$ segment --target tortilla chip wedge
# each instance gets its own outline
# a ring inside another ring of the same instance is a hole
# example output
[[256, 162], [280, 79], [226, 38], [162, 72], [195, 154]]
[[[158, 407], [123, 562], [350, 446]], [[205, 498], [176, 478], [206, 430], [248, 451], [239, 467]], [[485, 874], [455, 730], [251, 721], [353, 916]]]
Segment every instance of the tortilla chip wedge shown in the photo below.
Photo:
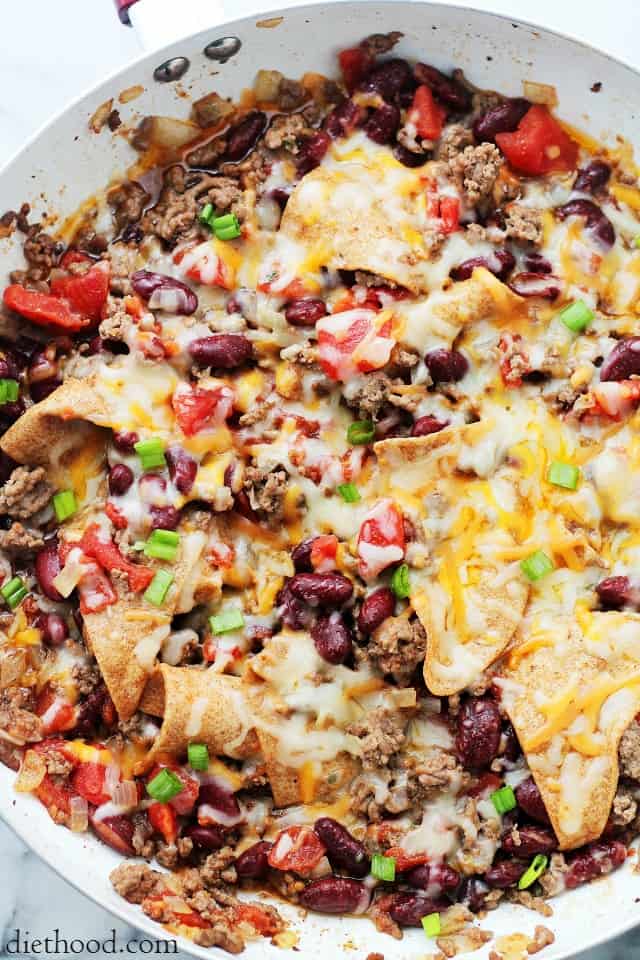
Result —
[[618, 745], [622, 735], [640, 709], [640, 614], [593, 612], [579, 625], [567, 619], [555, 621], [552, 627], [532, 629], [508, 657], [503, 672], [502, 701], [517, 733], [562, 849], [572, 849], [599, 838], [606, 824], [618, 783]]

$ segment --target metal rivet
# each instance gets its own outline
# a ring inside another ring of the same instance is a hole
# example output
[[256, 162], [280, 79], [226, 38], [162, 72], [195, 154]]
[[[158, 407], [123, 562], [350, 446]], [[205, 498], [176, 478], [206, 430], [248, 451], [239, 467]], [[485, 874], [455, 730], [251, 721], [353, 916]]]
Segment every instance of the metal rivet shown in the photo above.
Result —
[[220, 38], [211, 42], [205, 47], [204, 52], [205, 56], [210, 59], [224, 64], [231, 57], [238, 53], [242, 45], [240, 38], [233, 36], [229, 36]]
[[158, 66], [154, 71], [154, 79], [158, 82], [165, 83], [177, 81], [183, 77], [189, 68], [190, 62], [188, 58], [184, 57], [176, 57], [168, 60]]

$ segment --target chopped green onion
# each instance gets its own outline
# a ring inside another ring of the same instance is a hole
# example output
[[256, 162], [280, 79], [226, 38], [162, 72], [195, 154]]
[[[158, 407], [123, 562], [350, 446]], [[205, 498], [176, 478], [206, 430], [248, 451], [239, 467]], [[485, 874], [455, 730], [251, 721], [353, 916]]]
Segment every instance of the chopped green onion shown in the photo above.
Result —
[[133, 446], [140, 459], [142, 466], [145, 471], [166, 467], [166, 462], [164, 454], [164, 446], [162, 442], [159, 438], [152, 438], [136, 442]]
[[171, 799], [183, 791], [184, 785], [178, 776], [174, 772], [164, 767], [146, 786], [147, 793], [156, 801], [162, 803], [166, 803]]
[[150, 536], [144, 545], [144, 554], [149, 557], [169, 561], [175, 560], [180, 540], [180, 536], [173, 531], [161, 529], [155, 529]]
[[634, 247], [639, 248], [640, 248], [640, 234], [634, 238], [633, 243]]
[[555, 569], [553, 561], [542, 551], [538, 550], [531, 554], [520, 562], [520, 566], [523, 573], [532, 581], [536, 581]]
[[27, 595], [28, 591], [20, 577], [15, 576], [0, 588], [0, 593], [5, 600], [10, 609], [15, 609]]
[[571, 331], [577, 333], [584, 331], [594, 318], [594, 312], [581, 300], [577, 300], [561, 310], [558, 316], [562, 323]]
[[391, 882], [395, 881], [396, 865], [396, 858], [384, 856], [379, 854], [374, 854], [371, 861], [371, 872], [373, 876], [382, 881]]
[[391, 578], [391, 587], [394, 593], [399, 599], [403, 599], [409, 597], [410, 593], [409, 566], [405, 563], [400, 565], [395, 569]]
[[77, 504], [74, 492], [70, 490], [66, 490], [55, 494], [52, 499], [53, 506], [58, 522], [62, 522], [77, 512]]
[[157, 606], [161, 606], [172, 583], [174, 578], [172, 574], [165, 570], [158, 570], [155, 574], [153, 579], [144, 594], [144, 598], [149, 602]]
[[222, 240], [230, 240], [239, 237], [241, 233], [239, 222], [235, 214], [231, 213], [214, 218], [211, 225], [217, 239]]
[[429, 938], [437, 937], [441, 932], [441, 922], [439, 913], [432, 913], [421, 918], [421, 922], [425, 933]]
[[372, 421], [355, 421], [349, 427], [347, 431], [347, 441], [352, 444], [357, 445], [369, 444], [374, 438], [375, 434], [375, 427]]
[[209, 621], [212, 632], [216, 634], [231, 632], [244, 626], [244, 618], [242, 612], [238, 609], [229, 609], [219, 614], [210, 617]]
[[214, 214], [214, 210], [213, 206], [209, 201], [202, 209], [199, 214], [198, 218], [200, 222], [212, 228], [212, 222]]
[[531, 886], [541, 875], [546, 870], [548, 863], [548, 857], [539, 853], [534, 858], [531, 863], [518, 882], [518, 889], [523, 890]]
[[502, 815], [514, 809], [517, 805], [515, 794], [511, 786], [506, 785], [490, 794], [490, 798], [498, 814]]
[[0, 404], [17, 401], [19, 393], [19, 385], [17, 381], [13, 379], [0, 379]]
[[195, 743], [188, 745], [188, 762], [192, 769], [202, 771], [208, 770], [209, 760], [208, 747], [204, 744]]
[[353, 503], [357, 502], [361, 499], [360, 494], [355, 484], [351, 483], [346, 483], [338, 485], [337, 490], [339, 494], [346, 503]]
[[550, 465], [547, 474], [547, 479], [551, 484], [571, 490], [576, 490], [579, 481], [580, 471], [577, 466], [559, 461], [553, 461]]

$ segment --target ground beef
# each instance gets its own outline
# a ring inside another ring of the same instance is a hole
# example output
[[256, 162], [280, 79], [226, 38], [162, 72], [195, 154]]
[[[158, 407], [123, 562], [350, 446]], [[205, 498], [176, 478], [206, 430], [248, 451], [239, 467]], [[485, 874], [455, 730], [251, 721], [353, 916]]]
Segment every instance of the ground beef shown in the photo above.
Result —
[[624, 733], [620, 741], [619, 750], [620, 771], [622, 775], [631, 779], [640, 781], [640, 721], [636, 718]]
[[276, 97], [276, 103], [281, 110], [288, 111], [294, 110], [301, 106], [309, 99], [309, 94], [303, 85], [297, 81], [283, 77], [280, 81]]
[[235, 869], [232, 865], [236, 857], [234, 849], [230, 846], [226, 846], [209, 855], [200, 868], [200, 875], [203, 885], [208, 889], [214, 888], [222, 881], [232, 884], [237, 881], [237, 877]]
[[528, 890], [519, 890], [515, 887], [504, 891], [505, 898], [511, 902], [518, 904], [536, 912], [545, 917], [553, 916], [553, 911], [549, 904], [542, 897], [534, 895]]
[[361, 385], [357, 388], [355, 392], [345, 397], [348, 406], [355, 411], [358, 419], [363, 420], [373, 420], [377, 419], [381, 411], [388, 402], [391, 390], [392, 382], [385, 374], [376, 372], [363, 376], [360, 380]]
[[130, 279], [130, 275], [136, 270], [139, 253], [137, 245], [121, 242], [117, 242], [110, 245], [108, 251], [108, 259], [110, 263], [110, 289], [111, 293], [121, 297], [131, 294], [132, 290]]
[[193, 841], [187, 837], [177, 839], [177, 843], [167, 844], [163, 842], [158, 843], [155, 856], [158, 863], [170, 870], [175, 870], [181, 861], [188, 859], [193, 849]]
[[536, 245], [540, 245], [543, 237], [542, 218], [542, 211], [536, 208], [526, 206], [516, 203], [512, 203], [506, 208], [505, 225], [507, 236], [513, 239], [526, 241]]
[[124, 862], [111, 872], [110, 877], [111, 883], [118, 894], [130, 903], [141, 904], [146, 897], [160, 893], [165, 889], [165, 883], [163, 875], [144, 864]]
[[621, 830], [629, 826], [635, 820], [638, 810], [638, 804], [631, 791], [625, 788], [619, 786], [615, 795], [609, 820], [610, 825], [617, 830]]
[[87, 664], [74, 664], [71, 674], [80, 694], [84, 696], [91, 694], [101, 681], [101, 676], [97, 664], [93, 663]]
[[165, 172], [164, 184], [157, 203], [144, 214], [141, 223], [144, 232], [156, 235], [171, 245], [188, 238], [196, 238], [200, 236], [200, 227], [197, 219], [200, 209], [210, 202], [219, 213], [231, 209], [241, 220], [244, 214], [243, 194], [235, 181], [227, 177], [188, 171], [180, 165], [174, 165]]
[[132, 845], [134, 850], [137, 855], [146, 859], [150, 859], [154, 856], [156, 848], [156, 843], [151, 838], [153, 833], [153, 829], [150, 824], [146, 815], [138, 812], [133, 814], [132, 819], [134, 826], [134, 830], [132, 838]]
[[414, 803], [421, 805], [436, 791], [447, 787], [455, 777], [458, 783], [463, 775], [462, 768], [458, 765], [454, 756], [437, 746], [431, 746], [425, 755], [418, 758], [408, 758], [405, 764], [409, 769], [410, 773], [407, 787], [409, 799]]
[[13, 687], [4, 690], [0, 696], [0, 728], [17, 741], [23, 743], [40, 741], [42, 737], [42, 726], [41, 719], [30, 711], [33, 705], [31, 692], [25, 688]]
[[554, 943], [555, 941], [555, 937], [552, 931], [541, 925], [536, 925], [534, 932], [534, 937], [527, 947], [527, 952], [530, 954], [535, 954], [545, 947]]
[[19, 466], [14, 469], [7, 481], [0, 491], [0, 514], [7, 514], [20, 519], [27, 519], [31, 517], [49, 503], [54, 489], [46, 480], [46, 470], [42, 467], [31, 468], [24, 466]]
[[548, 867], [538, 880], [546, 897], [552, 897], [563, 891], [565, 887], [564, 874], [569, 870], [563, 853], [553, 853], [550, 858]]
[[40, 229], [40, 224], [29, 228], [23, 247], [24, 256], [29, 265], [27, 273], [30, 280], [46, 280], [49, 276], [51, 269], [55, 266], [64, 246], [60, 242], [55, 240], [47, 233]]
[[0, 549], [5, 550], [10, 553], [22, 554], [32, 552], [41, 548], [44, 544], [44, 540], [42, 536], [36, 532], [27, 529], [18, 521], [12, 523], [9, 530], [0, 530]]
[[271, 521], [279, 521], [283, 518], [284, 500], [287, 487], [288, 475], [282, 468], [270, 471], [255, 467], [248, 466], [245, 471], [244, 480], [244, 488], [247, 492], [252, 509], [264, 515]]
[[481, 820], [477, 810], [477, 802], [475, 798], [467, 798], [464, 809], [464, 817], [461, 821], [463, 834], [461, 847], [456, 853], [452, 866], [467, 876], [486, 872], [491, 865], [500, 840], [501, 824], [499, 819]]
[[367, 659], [376, 664], [383, 674], [391, 674], [396, 682], [402, 686], [407, 685], [413, 676], [416, 666], [423, 661], [426, 653], [426, 633], [418, 619], [410, 621], [405, 617], [389, 617], [374, 632], [364, 652]]
[[448, 161], [448, 172], [461, 185], [468, 203], [473, 206], [490, 196], [504, 160], [497, 147], [489, 143], [483, 143], [477, 146], [467, 146], [462, 152], [455, 155]]
[[265, 147], [259, 143], [257, 147], [252, 150], [246, 159], [239, 163], [225, 163], [221, 165], [220, 172], [224, 175], [239, 180], [241, 186], [245, 189], [256, 189], [269, 177], [273, 163], [273, 154]]
[[201, 169], [212, 169], [216, 167], [218, 162], [227, 150], [227, 141], [225, 137], [218, 136], [200, 145], [190, 152], [186, 157], [186, 161], [189, 167]]
[[106, 312], [106, 316], [101, 322], [99, 328], [99, 336], [106, 340], [125, 341], [128, 333], [131, 329], [133, 325], [132, 318], [127, 312], [122, 299], [112, 296], [107, 297]]
[[390, 357], [389, 364], [402, 370], [409, 370], [416, 366], [420, 361], [420, 354], [412, 349], [404, 347], [399, 344], [394, 344]]
[[48, 774], [66, 779], [68, 778], [75, 768], [74, 763], [66, 758], [62, 753], [54, 749], [50, 748], [43, 754], [46, 769]]
[[299, 152], [301, 143], [305, 138], [311, 135], [313, 131], [302, 114], [298, 113], [290, 115], [275, 115], [264, 137], [264, 144], [273, 151], [282, 148], [295, 155]]
[[402, 32], [398, 31], [392, 31], [386, 34], [377, 33], [370, 35], [358, 45], [373, 57], [376, 57], [388, 52], [396, 46], [400, 39], [404, 36]]
[[138, 222], [142, 216], [145, 208], [151, 198], [144, 188], [135, 181], [125, 181], [109, 192], [107, 199], [108, 204], [111, 209], [114, 225], [118, 234], [124, 232], [130, 225]]
[[474, 141], [472, 130], [458, 123], [448, 125], [444, 128], [439, 142], [437, 154], [437, 159], [444, 161], [448, 161], [460, 153], [467, 147], [473, 145]]
[[372, 770], [389, 765], [390, 758], [401, 749], [405, 741], [406, 718], [400, 712], [393, 712], [381, 707], [372, 710], [365, 720], [350, 725], [347, 731], [361, 740], [363, 769]]
[[281, 358], [298, 364], [304, 367], [313, 367], [318, 363], [319, 355], [317, 346], [309, 343], [298, 343], [285, 348], [280, 353]]
[[355, 282], [360, 285], [371, 288], [386, 287], [392, 289], [397, 288], [397, 284], [375, 273], [362, 270], [355, 270]]

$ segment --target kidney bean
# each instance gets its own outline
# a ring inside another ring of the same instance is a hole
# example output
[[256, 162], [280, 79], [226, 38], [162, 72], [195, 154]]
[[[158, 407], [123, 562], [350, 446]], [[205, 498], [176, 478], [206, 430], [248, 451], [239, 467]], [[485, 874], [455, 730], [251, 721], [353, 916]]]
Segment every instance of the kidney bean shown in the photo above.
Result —
[[365, 597], [361, 605], [357, 621], [358, 628], [363, 635], [371, 635], [386, 619], [395, 613], [395, 595], [389, 587], [380, 587]]
[[623, 864], [626, 860], [627, 850], [622, 842], [614, 840], [592, 843], [576, 854], [569, 861], [569, 868], [564, 877], [566, 889], [572, 889], [595, 878], [609, 873]]
[[505, 132], [512, 132], [516, 130], [521, 120], [531, 107], [531, 103], [524, 98], [510, 98], [491, 108], [475, 119], [473, 126], [474, 136], [477, 142], [494, 142], [497, 134]]
[[411, 430], [411, 436], [416, 437], [429, 435], [433, 433], [438, 432], [448, 426], [449, 421], [440, 421], [435, 417], [428, 414], [417, 419], [414, 423]]
[[526, 271], [538, 274], [548, 274], [552, 272], [552, 264], [543, 256], [539, 253], [535, 252], [529, 252], [523, 257], [523, 261]]
[[425, 164], [429, 158], [429, 154], [425, 152], [414, 152], [409, 150], [401, 144], [396, 143], [393, 148], [393, 155], [400, 163], [409, 168], [416, 168]]
[[235, 795], [232, 791], [219, 783], [214, 781], [201, 784], [198, 799], [198, 808], [204, 805], [209, 806], [230, 818], [235, 818], [240, 816], [240, 808]]
[[433, 895], [436, 887], [439, 893], [444, 891], [451, 892], [457, 891], [460, 882], [460, 876], [455, 869], [444, 863], [435, 863], [430, 865], [426, 864], [414, 867], [406, 873], [404, 878], [409, 885], [415, 888], [428, 891]]
[[479, 267], [483, 267], [504, 281], [515, 265], [515, 258], [509, 250], [505, 249], [497, 249], [486, 257], [475, 257], [464, 261], [450, 271], [450, 275], [455, 281], [465, 280], [470, 278], [475, 268]]
[[619, 341], [605, 359], [600, 370], [600, 381], [618, 381], [627, 379], [636, 374], [640, 374], [640, 337], [632, 337]]
[[507, 722], [504, 726], [503, 732], [504, 740], [503, 756], [510, 762], [515, 763], [521, 755], [522, 752], [517, 735], [511, 723]]
[[219, 369], [234, 369], [244, 364], [252, 357], [253, 349], [250, 341], [243, 334], [216, 334], [193, 340], [188, 346], [188, 352], [197, 365], [203, 367], [211, 367]]
[[268, 855], [273, 845], [270, 841], [259, 841], [241, 853], [235, 861], [234, 864], [238, 877], [245, 879], [264, 879], [268, 874], [269, 870]]
[[561, 287], [559, 280], [546, 274], [541, 274], [530, 272], [521, 272], [512, 277], [508, 284], [509, 288], [515, 293], [523, 297], [537, 297], [550, 300], [555, 300], [560, 293]]
[[438, 898], [427, 897], [417, 894], [405, 892], [394, 895], [389, 906], [389, 915], [399, 926], [412, 927], [420, 927], [422, 918], [430, 914], [437, 912], [451, 904]]
[[459, 894], [460, 902], [463, 902], [472, 912], [476, 913], [485, 908], [486, 896], [489, 890], [488, 886], [481, 880], [477, 877], [472, 877], [464, 879]]
[[[3, 348], [0, 357], [0, 378], [5, 379], [19, 379], [19, 367], [16, 357], [10, 352]], [[34, 358], [42, 357], [46, 357], [45, 351], [39, 351], [34, 354]], [[32, 358], [30, 369], [33, 366], [37, 366]], [[57, 373], [57, 365], [54, 372]], [[47, 377], [52, 373], [46, 373]]]
[[267, 118], [265, 113], [261, 111], [252, 111], [230, 129], [227, 136], [227, 146], [225, 159], [234, 162], [241, 161], [253, 147], [266, 128], [267, 124]]
[[495, 702], [488, 698], [470, 697], [462, 706], [457, 717], [456, 752], [461, 763], [467, 770], [478, 770], [489, 766], [498, 753], [501, 733], [501, 724], [499, 708]]
[[484, 874], [484, 878], [487, 884], [492, 888], [505, 889], [516, 884], [527, 868], [527, 864], [516, 860], [503, 860], [493, 864], [489, 870]]
[[302, 906], [315, 911], [332, 914], [360, 914], [366, 910], [370, 901], [370, 892], [365, 885], [356, 880], [340, 877], [331, 876], [315, 880], [308, 884], [299, 895], [299, 901]]
[[563, 221], [572, 216], [584, 218], [586, 229], [605, 247], [611, 247], [615, 242], [615, 231], [613, 225], [600, 208], [593, 201], [582, 198], [578, 198], [570, 201], [563, 205], [555, 208], [554, 212], [556, 217]]
[[[146, 270], [138, 270], [131, 275], [131, 283], [134, 290], [141, 298], [147, 301], [152, 301], [151, 308], [155, 308], [154, 294], [164, 291], [171, 291], [175, 296], [175, 304], [171, 302], [171, 311], [179, 315], [192, 315], [198, 309], [198, 298], [194, 291], [186, 284], [172, 277]], [[161, 308], [161, 300], [157, 305]]]
[[134, 481], [134, 475], [132, 470], [125, 464], [121, 463], [117, 463], [110, 469], [109, 473], [108, 482], [109, 490], [112, 495], [124, 495], [129, 489]]
[[522, 859], [527, 859], [538, 854], [549, 854], [557, 849], [558, 842], [551, 828], [535, 825], [526, 825], [517, 828], [518, 842], [516, 842], [513, 832], [509, 832], [502, 838], [502, 848], [505, 852]]
[[[111, 704], [110, 698], [104, 685], [100, 685], [94, 689], [78, 707], [76, 725], [73, 730], [75, 737], [87, 737], [91, 736], [102, 719], [107, 704]], [[81, 623], [78, 628], [81, 629]]]
[[179, 526], [181, 516], [180, 511], [172, 506], [162, 506], [150, 505], [151, 523], [151, 530], [157, 529], [174, 530]]
[[399, 58], [391, 58], [374, 66], [359, 87], [364, 91], [378, 93], [384, 100], [391, 101], [396, 99], [402, 91], [414, 88], [415, 84], [412, 71], [407, 61]]
[[166, 450], [165, 455], [171, 480], [174, 484], [179, 492], [187, 494], [191, 491], [197, 474], [198, 466], [197, 462], [179, 446], [173, 446]]
[[42, 632], [44, 643], [51, 647], [58, 647], [62, 645], [68, 636], [68, 627], [63, 617], [55, 613], [40, 613], [36, 619], [35, 624]]
[[383, 145], [391, 143], [394, 139], [400, 123], [400, 111], [398, 107], [389, 104], [385, 104], [374, 111], [364, 125], [364, 130], [367, 136], [374, 142]]
[[50, 379], [42, 380], [29, 384], [29, 392], [34, 404], [42, 401], [61, 385], [62, 380], [56, 377]]
[[346, 99], [329, 113], [325, 119], [324, 124], [324, 128], [332, 139], [337, 139], [349, 135], [357, 127], [362, 123], [366, 116], [366, 111], [355, 103], [352, 99]]
[[442, 348], [436, 348], [425, 355], [425, 363], [434, 382], [448, 382], [461, 380], [467, 372], [469, 367], [467, 359], [459, 351]]
[[312, 537], [301, 541], [293, 550], [291, 555], [296, 572], [305, 572], [310, 573], [314, 571], [311, 562], [311, 551], [316, 538]]
[[189, 837], [197, 848], [209, 851], [221, 849], [227, 843], [225, 832], [219, 825], [213, 824], [209, 826], [201, 826], [193, 824], [184, 829], [184, 836]]
[[533, 778], [530, 776], [521, 782], [515, 789], [515, 794], [518, 805], [530, 818], [544, 825], [550, 825], [550, 820], [539, 789]]
[[614, 576], [603, 579], [596, 585], [595, 589], [602, 607], [606, 610], [619, 610], [631, 602], [632, 598], [632, 586], [630, 580], [627, 576]]
[[611, 168], [607, 163], [601, 160], [594, 160], [585, 167], [578, 170], [573, 186], [574, 190], [590, 193], [594, 193], [608, 183], [611, 175]]
[[95, 832], [101, 840], [122, 854], [130, 856], [135, 855], [133, 843], [134, 826], [130, 819], [123, 815], [112, 816], [99, 820], [90, 815], [90, 822]]
[[14, 469], [18, 466], [17, 462], [15, 461], [7, 454], [4, 451], [0, 450], [0, 484], [6, 483]]
[[327, 152], [331, 142], [331, 137], [325, 130], [317, 130], [302, 146], [299, 152], [296, 163], [297, 172], [299, 176], [303, 176], [311, 170], [316, 168], [321, 162]]
[[56, 601], [61, 601], [63, 598], [53, 584], [53, 580], [62, 569], [58, 553], [58, 545], [56, 540], [53, 539], [46, 542], [36, 555], [35, 562], [35, 572], [40, 587], [43, 593], [50, 599]]
[[327, 310], [324, 301], [318, 298], [299, 298], [291, 301], [287, 304], [284, 311], [287, 322], [294, 326], [301, 327], [310, 327], [314, 326], [316, 322], [327, 314]]
[[290, 580], [282, 589], [277, 596], [276, 601], [280, 615], [284, 624], [294, 630], [300, 630], [309, 626], [313, 618], [312, 613], [307, 605], [302, 601], [294, 596], [290, 589]]
[[314, 824], [314, 830], [326, 848], [329, 861], [334, 868], [346, 871], [352, 876], [359, 878], [367, 875], [370, 868], [370, 860], [366, 852], [364, 845], [354, 838], [347, 829], [337, 821], [329, 817], [322, 817]]
[[313, 606], [340, 606], [352, 597], [353, 585], [350, 580], [340, 573], [301, 573], [296, 575], [287, 583], [293, 596]]
[[[55, 358], [56, 351], [55, 344], [51, 344], [44, 350], [36, 351], [33, 355], [27, 371], [29, 383], [32, 384], [45, 380], [56, 379], [58, 376], [58, 364]], [[11, 367], [15, 367], [15, 364], [8, 362], [8, 358], [4, 357], [0, 357], [0, 378], [10, 377], [17, 380], [17, 369], [15, 375], [4, 371]]]
[[471, 105], [471, 93], [454, 79], [447, 76], [432, 66], [422, 63], [417, 63], [414, 68], [414, 76], [418, 84], [428, 86], [439, 101], [454, 111], [462, 113], [467, 112]]
[[134, 446], [139, 440], [139, 436], [136, 432], [121, 431], [113, 433], [112, 440], [115, 447], [120, 453], [130, 453], [134, 451]]
[[15, 422], [25, 411], [25, 404], [23, 399], [19, 397], [19, 400], [15, 402], [6, 403], [0, 406], [0, 416], [2, 423], [5, 427]]
[[333, 664], [343, 664], [352, 653], [353, 645], [352, 634], [338, 613], [334, 612], [328, 617], [321, 617], [312, 625], [311, 634], [317, 653], [326, 661]]

